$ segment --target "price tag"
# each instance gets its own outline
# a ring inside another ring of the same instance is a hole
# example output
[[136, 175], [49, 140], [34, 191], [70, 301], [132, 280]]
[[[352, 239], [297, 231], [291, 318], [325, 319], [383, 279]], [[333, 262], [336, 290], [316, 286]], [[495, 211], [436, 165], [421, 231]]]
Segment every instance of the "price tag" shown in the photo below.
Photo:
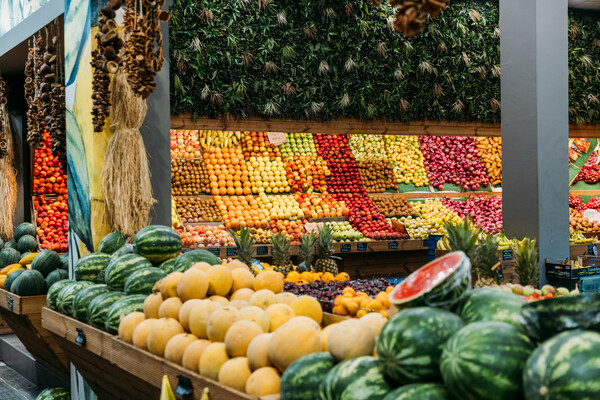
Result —
[[388, 242], [388, 249], [390, 250], [394, 250], [398, 249], [398, 242], [396, 241], [392, 241]]
[[13, 311], [13, 298], [10, 296], [8, 296], [8, 306], [9, 310]]
[[597, 256], [598, 254], [598, 252], [596, 244], [589, 244], [588, 247], [588, 253]]
[[287, 142], [287, 138], [284, 132], [267, 132], [268, 139], [271, 145], [276, 146], [278, 146]]
[[178, 377], [177, 375], [178, 381], [178, 383], [174, 393], [179, 396], [183, 396], [183, 397], [191, 395], [193, 392], [193, 386], [191, 380], [187, 377], [180, 375]]
[[258, 246], [257, 249], [257, 255], [268, 255], [268, 247], [266, 246]]
[[340, 248], [342, 253], [351, 252], [351, 244], [341, 244]]
[[227, 256], [227, 257], [236, 256], [237, 254], [237, 248], [235, 247], [228, 247], [226, 252]]
[[218, 257], [220, 256], [220, 249], [217, 247], [210, 247], [206, 249], [208, 251], [214, 255]]
[[309, 222], [304, 225], [304, 227], [307, 233], [317, 232], [319, 228], [322, 223], [317, 223]]
[[77, 336], [75, 340], [77, 344], [82, 345], [80, 346], [85, 346], [86, 342], [86, 336], [84, 332], [81, 328], [76, 328], [77, 334]]
[[367, 243], [363, 242], [359, 242], [357, 245], [357, 251], [366, 251], [367, 249]]
[[507, 250], [503, 250], [502, 256], [503, 254], [503, 260], [511, 260], [513, 257], [513, 253], [512, 249], [505, 249]]

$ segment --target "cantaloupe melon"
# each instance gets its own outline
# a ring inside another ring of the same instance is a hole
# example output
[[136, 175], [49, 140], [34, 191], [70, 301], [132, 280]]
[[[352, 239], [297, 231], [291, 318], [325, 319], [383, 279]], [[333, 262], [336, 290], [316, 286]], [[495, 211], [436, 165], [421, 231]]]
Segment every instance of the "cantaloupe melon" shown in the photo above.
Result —
[[147, 335], [147, 349], [152, 353], [159, 356], [164, 356], [166, 346], [169, 340], [176, 335], [184, 332], [184, 331], [181, 325], [176, 319], [170, 318], [160, 318], [151, 325]]
[[190, 332], [197, 336], [198, 338], [203, 339], [208, 339], [207, 330], [208, 321], [213, 312], [218, 308], [221, 307], [218, 303], [207, 300], [202, 300], [199, 304], [194, 306], [190, 314], [189, 322], [189, 326]]
[[256, 370], [252, 373], [246, 382], [245, 392], [254, 398], [280, 393], [280, 384], [281, 378], [277, 370], [272, 367], [264, 367]]
[[208, 271], [209, 268], [213, 266], [212, 265], [205, 262], [200, 262], [193, 264], [193, 266], [189, 269], [196, 269], [204, 272]]
[[218, 295], [212, 295], [214, 296], [210, 296], [208, 299], [219, 304], [219, 305], [224, 306], [228, 305], [229, 301], [226, 297]]
[[187, 333], [180, 333], [171, 338], [167, 343], [164, 354], [165, 354], [165, 358], [169, 361], [182, 365], [183, 356], [187, 347], [198, 339], [195, 335]]
[[350, 319], [339, 323], [334, 326], [329, 333], [327, 343], [328, 350], [337, 362], [341, 362], [346, 360], [363, 356], [372, 355], [375, 342], [375, 336], [372, 330], [366, 322], [354, 319]]
[[286, 304], [291, 306], [292, 302], [298, 297], [296, 295], [290, 292], [282, 292], [277, 294], [276, 295], [276, 302]]
[[179, 316], [179, 312], [182, 305], [181, 300], [177, 297], [170, 297], [163, 301], [159, 308], [158, 314], [159, 318], [172, 318], [176, 320]]
[[224, 342], [225, 336], [229, 328], [236, 322], [242, 319], [240, 312], [235, 307], [225, 306], [214, 311], [208, 320], [207, 331], [208, 338], [213, 342]]
[[225, 343], [227, 352], [230, 357], [245, 357], [246, 355], [248, 346], [255, 337], [263, 333], [262, 328], [254, 322], [243, 319], [233, 323], [226, 333], [224, 343]]
[[146, 319], [145, 314], [141, 312], [132, 312], [126, 316], [121, 319], [118, 330], [118, 337], [122, 340], [128, 343], [133, 343], [133, 333], [138, 324]]
[[237, 269], [240, 269], [248, 271], [251, 269], [246, 264], [239, 260], [232, 260], [232, 261], [226, 264], [226, 267], [230, 269], [232, 272]]
[[282, 275], [274, 271], [270, 270], [260, 272], [255, 278], [254, 281], [254, 290], [257, 291], [264, 289], [268, 289], [274, 293], [282, 293], [284, 284], [284, 279]]
[[176, 292], [177, 290], [177, 296], [184, 302], [191, 299], [204, 299], [206, 296], [208, 288], [208, 278], [206, 273], [197, 269], [189, 269], [182, 275], [178, 282]]
[[273, 332], [289, 320], [295, 316], [294, 310], [289, 306], [285, 304], [273, 304], [266, 308], [266, 312], [269, 318], [270, 324], [269, 328], [269, 332]]
[[249, 306], [248, 302], [243, 300], [232, 300], [234, 301], [230, 301], [228, 305], [237, 309], [240, 310], [248, 306]]
[[292, 302], [291, 306], [296, 316], [305, 316], [313, 319], [316, 323], [320, 325], [322, 321], [323, 317], [323, 311], [321, 305], [318, 300], [313, 297], [305, 295], [301, 295]]
[[220, 265], [215, 265], [208, 269], [206, 273], [208, 280], [209, 285], [208, 288], [208, 296], [216, 295], [225, 296], [230, 292], [232, 285], [232, 272], [227, 267]]
[[248, 301], [250, 305], [254, 305], [259, 307], [265, 309], [269, 306], [276, 303], [275, 293], [268, 289], [262, 289], [257, 291], [252, 295]]
[[240, 310], [240, 313], [243, 319], [252, 321], [258, 324], [264, 332], [269, 332], [270, 322], [269, 317], [265, 310], [259, 307], [255, 306], [248, 306]]
[[367, 314], [359, 319], [361, 321], [367, 324], [372, 330], [376, 338], [381, 331], [383, 327], [389, 320], [383, 316], [379, 313], [372, 313]]
[[234, 292], [233, 293], [230, 298], [230, 301], [239, 300], [249, 301], [250, 297], [254, 294], [254, 290], [252, 289], [246, 288], [242, 288], [240, 289], [239, 289]]
[[177, 296], [177, 285], [183, 273], [179, 272], [172, 272], [159, 281], [159, 288], [164, 300], [165, 299]]
[[137, 347], [142, 349], [147, 350], [147, 340], [148, 332], [153, 324], [155, 322], [159, 319], [151, 318], [143, 321], [139, 323], [133, 331], [132, 340], [133, 345]]
[[181, 307], [179, 311], [178, 319], [185, 331], [190, 332], [189, 323], [191, 313], [194, 307], [202, 302], [204, 300], [196, 299], [192, 299], [185, 302]]
[[268, 333], [264, 333], [255, 337], [250, 343], [247, 349], [247, 356], [251, 370], [256, 370], [263, 367], [267, 367], [273, 365], [269, 357], [268, 352], [268, 347], [272, 334]]
[[218, 376], [218, 382], [222, 384], [240, 391], [245, 392], [246, 382], [252, 373], [249, 367], [248, 361], [246, 357], [236, 357], [225, 362], [220, 369]]
[[321, 337], [322, 341], [323, 351], [328, 351], [327, 342], [327, 341], [329, 334], [333, 328], [333, 327], [337, 325], [337, 323], [335, 323], [327, 326], [322, 329], [321, 333]]
[[158, 312], [159, 308], [163, 301], [162, 295], [159, 291], [148, 296], [145, 300], [143, 304], [143, 310], [146, 318], [158, 318]]
[[202, 352], [199, 363], [199, 374], [210, 379], [216, 380], [218, 379], [219, 371], [224, 363], [229, 360], [224, 343], [210, 343]]
[[253, 289], [254, 285], [254, 276], [248, 269], [237, 268], [232, 271], [232, 286], [231, 290], [233, 294], [240, 289], [245, 288]]
[[[292, 318], [273, 333], [268, 346], [268, 353], [271, 361], [282, 373], [292, 363], [296, 360], [308, 354], [322, 351], [322, 346], [320, 332], [320, 327], [312, 319], [301, 316]], [[328, 341], [331, 342], [331, 335]]]
[[198, 339], [190, 344], [185, 350], [183, 355], [182, 362], [182, 366], [195, 372], [198, 372], [200, 358], [204, 350], [211, 342], [207, 340], [203, 339]]

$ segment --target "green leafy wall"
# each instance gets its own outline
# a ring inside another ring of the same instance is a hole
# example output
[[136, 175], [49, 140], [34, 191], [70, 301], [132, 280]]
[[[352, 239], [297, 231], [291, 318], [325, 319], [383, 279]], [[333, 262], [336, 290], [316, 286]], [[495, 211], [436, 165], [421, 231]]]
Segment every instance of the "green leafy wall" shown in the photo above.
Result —
[[[429, 119], [498, 122], [500, 118], [499, 37], [499, 12], [497, 2], [452, 1], [441, 17], [428, 25], [424, 33], [408, 40], [392, 29], [388, 19], [393, 13], [388, 7], [374, 8], [368, 0], [274, 0], [260, 10], [257, 0], [175, 0], [171, 11], [170, 34], [172, 109], [174, 113], [191, 112], [199, 116], [264, 116], [299, 119], [359, 118], [411, 121]], [[600, 123], [600, 13], [570, 11], [570, 109], [572, 123]]]

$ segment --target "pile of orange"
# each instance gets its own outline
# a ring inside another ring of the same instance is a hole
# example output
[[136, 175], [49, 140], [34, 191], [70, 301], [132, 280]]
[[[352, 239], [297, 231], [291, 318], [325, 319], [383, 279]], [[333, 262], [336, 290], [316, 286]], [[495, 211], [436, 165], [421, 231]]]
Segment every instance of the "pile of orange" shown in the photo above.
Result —
[[267, 227], [267, 220], [264, 214], [260, 209], [257, 200], [252, 195], [240, 196], [224, 196], [216, 195], [214, 197], [215, 203], [221, 214], [226, 227], [230, 229], [238, 229], [241, 227]]
[[271, 144], [266, 133], [264, 132], [245, 132], [242, 138], [242, 146], [244, 151], [243, 155], [247, 158], [261, 156], [273, 158], [274, 157], [281, 157], [281, 153], [278, 147]]
[[248, 173], [241, 148], [225, 148], [208, 146], [205, 150], [204, 155], [204, 159], [209, 176], [211, 192], [214, 195], [247, 195], [251, 194], [251, 184], [248, 177]]
[[377, 312], [388, 318], [391, 305], [389, 298], [389, 293], [393, 290], [393, 286], [388, 287], [385, 292], [380, 292], [372, 299], [367, 293], [360, 291], [356, 292], [353, 288], [348, 286], [343, 289], [342, 295], [338, 295], [334, 301], [334, 306], [332, 310], [334, 314], [345, 316], [360, 318], [370, 312]]

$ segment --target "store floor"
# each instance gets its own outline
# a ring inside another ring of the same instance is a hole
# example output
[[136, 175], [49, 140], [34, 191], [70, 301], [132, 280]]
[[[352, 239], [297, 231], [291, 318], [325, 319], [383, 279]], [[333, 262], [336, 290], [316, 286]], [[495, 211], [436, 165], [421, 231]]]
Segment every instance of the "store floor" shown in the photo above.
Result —
[[37, 396], [41, 391], [31, 382], [23, 377], [3, 362], [0, 360], [0, 400], [35, 400]]

